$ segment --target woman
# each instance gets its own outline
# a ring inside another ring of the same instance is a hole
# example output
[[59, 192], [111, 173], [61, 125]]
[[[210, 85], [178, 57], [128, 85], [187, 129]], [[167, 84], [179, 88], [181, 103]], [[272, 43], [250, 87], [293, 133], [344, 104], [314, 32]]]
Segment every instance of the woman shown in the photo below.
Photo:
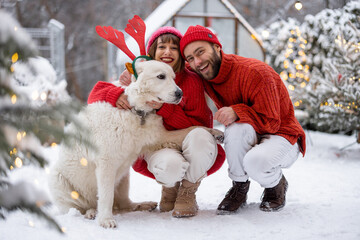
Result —
[[[221, 146], [217, 145], [212, 135], [203, 129], [197, 128], [190, 132], [183, 142], [182, 151], [169, 148], [165, 148], [154, 152], [138, 160], [133, 166], [134, 170], [146, 176], [154, 178], [158, 183], [162, 184], [162, 194], [160, 202], [160, 211], [173, 211], [172, 215], [175, 217], [188, 217], [196, 215], [198, 210], [195, 194], [203, 177], [211, 174], [219, 169], [222, 165], [225, 159], [225, 154]], [[165, 104], [153, 101], [148, 103], [156, 111], [158, 115], [162, 116], [164, 125], [167, 130], [173, 130], [186, 128], [192, 126], [201, 126], [212, 127], [213, 123], [212, 113], [207, 105], [204, 93], [204, 89], [200, 79], [196, 73], [191, 72], [185, 68], [185, 62], [181, 57], [179, 45], [182, 35], [176, 28], [166, 26], [158, 29], [150, 38], [148, 42], [147, 49], [148, 55], [153, 59], [164, 62], [170, 65], [176, 74], [175, 82], [183, 90], [183, 98], [180, 104], [176, 105], [170, 104]], [[98, 82], [90, 93], [88, 101], [89, 104], [96, 101], [106, 101], [121, 109], [130, 109], [130, 107], [123, 89], [106, 82]], [[130, 75], [126, 70], [120, 77], [120, 82], [124, 85], [130, 84]]]

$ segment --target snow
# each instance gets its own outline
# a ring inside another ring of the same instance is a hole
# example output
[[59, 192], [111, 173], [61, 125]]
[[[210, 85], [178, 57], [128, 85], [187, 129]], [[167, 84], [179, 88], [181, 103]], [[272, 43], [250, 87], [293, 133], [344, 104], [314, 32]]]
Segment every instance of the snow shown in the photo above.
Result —
[[[307, 131], [307, 152], [305, 158], [299, 157], [298, 161], [289, 169], [283, 171], [289, 183], [289, 187], [287, 195], [287, 204], [282, 211], [270, 213], [263, 212], [258, 209], [262, 192], [262, 188], [255, 182], [251, 182], [247, 205], [236, 214], [223, 216], [216, 215], [215, 210], [232, 183], [227, 175], [226, 163], [219, 171], [203, 180], [197, 193], [197, 198], [200, 210], [197, 216], [185, 219], [172, 218], [171, 213], [160, 213], [158, 209], [153, 212], [134, 212], [121, 214], [115, 216], [119, 226], [115, 229], [105, 229], [99, 226], [95, 220], [86, 220], [75, 208], [63, 215], [57, 213], [56, 207], [52, 206], [47, 209], [64, 229], [66, 234], [61, 235], [53, 229], [48, 228], [45, 222], [30, 214], [19, 211], [8, 214], [6, 220], [0, 220], [0, 235], [2, 240], [29, 239], [51, 239], [55, 240], [82, 239], [228, 239], [340, 239], [360, 239], [360, 210], [359, 206], [360, 192], [360, 144], [355, 143], [355, 136], [347, 136]], [[153, 180], [131, 171], [131, 185], [130, 196], [133, 201], [160, 201], [161, 186]], [[49, 168], [41, 169], [34, 166], [23, 166], [22, 168], [13, 170], [10, 175], [11, 182], [27, 181], [48, 194], [48, 190], [46, 176]], [[49, 157], [50, 165], [57, 159], [57, 148], [45, 148], [43, 153]], [[348, 147], [341, 151], [344, 146]]]
[[42, 57], [38, 56], [29, 58], [27, 62], [19, 61], [14, 64], [14, 72], [11, 78], [10, 83], [11, 87], [19, 94], [26, 97], [25, 101], [32, 100], [30, 101], [31, 105], [40, 107], [46, 104], [50, 105], [54, 105], [55, 103], [66, 102], [70, 101], [71, 99], [66, 89], [67, 83], [66, 79], [57, 79], [56, 72], [54, 68], [48, 60]]

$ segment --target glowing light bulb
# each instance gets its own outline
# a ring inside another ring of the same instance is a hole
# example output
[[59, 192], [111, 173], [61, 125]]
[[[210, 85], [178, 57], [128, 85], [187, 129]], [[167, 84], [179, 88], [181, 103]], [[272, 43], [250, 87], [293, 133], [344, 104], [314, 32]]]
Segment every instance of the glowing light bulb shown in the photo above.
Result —
[[28, 222], [30, 227], [34, 227], [35, 225], [33, 221], [29, 220], [29, 222]]
[[18, 56], [19, 58], [18, 53], [14, 53], [12, 56], [12, 62], [14, 63], [18, 61]]
[[47, 97], [47, 94], [44, 92], [42, 92], [40, 96], [40, 98], [42, 101], [46, 101]]
[[76, 200], [77, 199], [79, 198], [79, 193], [75, 191], [72, 191], [71, 193], [71, 197]]
[[39, 94], [38, 91], [34, 90], [36, 91], [32, 92], [31, 97], [33, 100], [37, 100], [39, 98]]
[[17, 100], [17, 97], [14, 93], [11, 97], [11, 103], [14, 104], [15, 104]]
[[301, 2], [300, 1], [296, 1], [295, 5], [294, 6], [299, 12], [302, 8], [303, 7]]
[[82, 159], [81, 157], [80, 162], [82, 166], [87, 166], [88, 163], [87, 159], [83, 158]]
[[17, 135], [17, 141], [21, 141], [22, 137], [22, 136], [21, 132], [18, 132]]
[[268, 38], [270, 34], [269, 31], [265, 30], [262, 31], [262, 37], [263, 35], [264, 39], [267, 39]]
[[22, 160], [18, 157], [17, 157], [14, 162], [14, 163], [17, 168], [21, 168], [23, 164]]

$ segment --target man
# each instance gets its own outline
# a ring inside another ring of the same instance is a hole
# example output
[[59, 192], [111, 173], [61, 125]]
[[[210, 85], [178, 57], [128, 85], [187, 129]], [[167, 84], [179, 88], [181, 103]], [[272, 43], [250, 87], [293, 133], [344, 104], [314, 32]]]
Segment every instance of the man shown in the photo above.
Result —
[[258, 60], [225, 53], [221, 50], [222, 46], [215, 35], [207, 28], [198, 25], [190, 26], [180, 42], [180, 49], [183, 56], [187, 61], [192, 70], [202, 77], [206, 92], [213, 100], [218, 109], [213, 118], [226, 126], [224, 146], [229, 166], [229, 177], [233, 180], [233, 184], [218, 208], [217, 214], [228, 214], [236, 211], [245, 204], [250, 184], [249, 177], [265, 188], [260, 206], [262, 211], [277, 211], [284, 207], [286, 192], [288, 184], [282, 172], [282, 168], [289, 168], [296, 160], [300, 152], [305, 155], [305, 133], [294, 115], [294, 109], [287, 90], [279, 75], [268, 65]]

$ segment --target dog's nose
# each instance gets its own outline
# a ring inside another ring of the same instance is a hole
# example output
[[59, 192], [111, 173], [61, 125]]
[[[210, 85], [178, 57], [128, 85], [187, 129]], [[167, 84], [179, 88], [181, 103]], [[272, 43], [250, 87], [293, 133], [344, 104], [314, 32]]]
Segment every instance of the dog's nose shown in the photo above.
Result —
[[177, 99], [180, 99], [183, 95], [183, 94], [182, 90], [178, 89], [175, 91], [175, 95]]

